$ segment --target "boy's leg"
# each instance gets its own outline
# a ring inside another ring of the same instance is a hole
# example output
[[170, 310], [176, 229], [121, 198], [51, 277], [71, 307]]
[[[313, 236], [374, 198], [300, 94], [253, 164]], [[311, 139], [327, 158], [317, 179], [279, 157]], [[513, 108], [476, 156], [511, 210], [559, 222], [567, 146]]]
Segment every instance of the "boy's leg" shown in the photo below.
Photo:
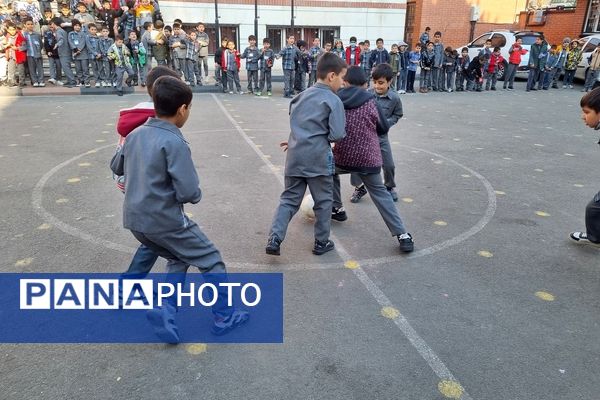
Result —
[[254, 71], [247, 70], [247, 92], [252, 93], [253, 88], [252, 83], [252, 77], [253, 79], [252, 72]]
[[[382, 168], [384, 177], [384, 183], [388, 190], [388, 191], [392, 192], [396, 186], [395, 179], [395, 168], [391, 146], [389, 140], [388, 135], [384, 135], [379, 137], [379, 141], [383, 160], [383, 164]], [[394, 199], [397, 200], [397, 197]]]
[[291, 90], [293, 83], [293, 70], [284, 69], [284, 96], [288, 96], [291, 94]]
[[497, 82], [497, 72], [495, 72], [491, 74], [491, 82], [492, 80], [491, 88], [494, 89], [495, 89]]
[[335, 208], [339, 208], [343, 206], [343, 204], [341, 196], [341, 190], [340, 175], [336, 173], [336, 174], [333, 175], [333, 196], [332, 207]]
[[491, 75], [489, 72], [485, 71], [484, 73], [485, 83], [485, 90], [490, 90], [491, 78], [492, 73]]
[[7, 80], [9, 85], [16, 85], [16, 62], [14, 59], [10, 59], [9, 61], [8, 59], [7, 74]]
[[401, 71], [400, 82], [400, 90], [402, 91], [406, 91], [407, 89], [408, 70], [403, 70]]
[[438, 82], [439, 68], [435, 67], [433, 67], [431, 71], [432, 79], [432, 84], [430, 85], [431, 87], [434, 91], [438, 90]]
[[[204, 68], [204, 73], [205, 77], [208, 77], [209, 75], [208, 62], [208, 57], [201, 57], [200, 59], [202, 64]], [[202, 69], [201, 65], [200, 68], [201, 69]]]
[[186, 59], [185, 78], [184, 76], [185, 81], [189, 82], [190, 86], [194, 84], [194, 63], [192, 59]]
[[158, 259], [158, 255], [152, 249], [148, 247], [143, 244], [141, 244], [138, 248], [127, 270], [123, 275], [142, 275], [144, 276], [149, 273], [152, 268]]
[[28, 68], [31, 81], [32, 84], [37, 84], [37, 72], [35, 62], [35, 58], [30, 56], [27, 56], [27, 66]]
[[402, 220], [399, 212], [391, 197], [383, 184], [380, 174], [361, 174], [361, 177], [372, 200], [390, 231], [393, 236], [397, 236], [407, 232]]
[[261, 70], [260, 73], [259, 88], [259, 92], [261, 92], [264, 90], [265, 86], [266, 73], [265, 70]]
[[118, 92], [122, 92], [123, 88], [123, 81], [125, 70], [125, 68], [123, 67], [116, 66], [115, 69], [115, 75], [116, 75], [115, 79], [116, 85], [116, 89]]
[[242, 91], [241, 85], [240, 83], [239, 72], [238, 70], [234, 70], [233, 73], [234, 81], [237, 91], [240, 92]]
[[16, 65], [17, 71], [19, 78], [19, 86], [25, 86], [25, 70], [26, 70], [25, 66], [25, 62]]
[[227, 75], [227, 85], [229, 89], [230, 92], [232, 92], [235, 90], [234, 87], [235, 83], [234, 82], [234, 71], [228, 69], [226, 73]]
[[272, 84], [271, 69], [269, 69], [265, 71], [266, 77], [267, 91], [270, 92], [272, 91]]
[[83, 59], [85, 60], [81, 60], [83, 76], [83, 80], [86, 86], [89, 85], [90, 81], [90, 73], [89, 75], [90, 68], [89, 63], [89, 59]]
[[329, 239], [331, 222], [331, 215], [333, 203], [333, 176], [317, 176], [319, 177], [306, 178], [306, 183], [309, 188], [314, 201], [315, 224], [314, 227], [315, 239], [321, 242], [325, 242]]
[[585, 218], [587, 238], [594, 243], [600, 243], [600, 191], [594, 197], [588, 204], [586, 207]]
[[59, 58], [61, 67], [67, 81], [66, 84], [71, 85], [75, 84], [75, 77], [71, 68], [71, 62], [70, 57], [66, 56], [60, 56]]
[[[300, 177], [293, 177], [285, 176], [285, 188], [280, 197], [280, 201], [273, 219], [269, 235], [277, 237], [280, 241], [284, 241], [286, 234], [288, 225], [292, 218], [297, 212], [300, 206], [306, 190], [307, 184], [307, 179]], [[328, 215], [328, 220], [331, 216], [331, 206]]]

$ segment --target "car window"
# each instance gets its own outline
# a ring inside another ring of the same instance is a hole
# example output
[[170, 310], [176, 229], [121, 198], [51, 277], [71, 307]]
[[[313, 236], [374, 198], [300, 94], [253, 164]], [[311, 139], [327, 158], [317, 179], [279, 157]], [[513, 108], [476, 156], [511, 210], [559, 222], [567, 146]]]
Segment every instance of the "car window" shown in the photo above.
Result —
[[491, 38], [492, 43], [491, 46], [492, 48], [497, 47], [503, 48], [506, 44], [506, 39], [504, 36], [504, 35], [496, 33], [497, 34], [493, 34]]
[[585, 46], [583, 50], [583, 52], [590, 52], [594, 51], [594, 50], [600, 42], [600, 39], [598, 38], [591, 38]]
[[530, 46], [534, 44], [538, 35], [529, 34], [526, 34], [522, 35], [517, 35], [515, 36], [515, 40], [518, 38], [522, 39], [522, 44], [525, 45]]
[[473, 42], [468, 46], [472, 48], [475, 47], [483, 47], [486, 41], [489, 37], [489, 34], [485, 34], [481, 36], [473, 41]]

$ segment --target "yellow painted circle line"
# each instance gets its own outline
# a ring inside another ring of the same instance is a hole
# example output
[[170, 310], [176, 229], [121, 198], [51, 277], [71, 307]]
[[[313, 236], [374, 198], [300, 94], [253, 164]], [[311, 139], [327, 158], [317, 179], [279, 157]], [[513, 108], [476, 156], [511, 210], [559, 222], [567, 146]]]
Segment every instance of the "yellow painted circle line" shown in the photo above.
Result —
[[403, 200], [402, 201], [406, 203], [412, 203], [414, 200], [412, 198], [406, 197], [401, 199]]
[[15, 266], [18, 267], [27, 266], [31, 264], [33, 262], [34, 258], [28, 257], [30, 258], [26, 258], [16, 261]]
[[543, 217], [549, 217], [550, 215], [550, 214], [544, 211], [537, 211], [534, 213], [538, 216]]
[[447, 222], [440, 220], [436, 220], [438, 221], [434, 221], [434, 224], [438, 226], [447, 226]]
[[498, 195], [505, 195], [507, 194], [503, 191], [495, 191], [495, 194]]
[[185, 212], [185, 214], [188, 218], [192, 218], [193, 217], [193, 213], [187, 212]]
[[70, 178], [66, 181], [69, 183], [77, 183], [81, 181], [81, 179], [76, 177], [72, 178]]
[[344, 263], [344, 266], [349, 269], [356, 269], [360, 267], [360, 265], [357, 261], [353, 260], [349, 260]]
[[454, 381], [447, 380], [443, 380], [438, 383], [438, 390], [444, 397], [452, 399], [459, 399], [463, 396], [464, 391], [463, 387], [458, 383]]
[[582, 184], [574, 184], [573, 186], [575, 187], [582, 188], [585, 186]]
[[555, 300], [555, 296], [550, 293], [543, 291], [537, 291], [536, 293], [535, 291], [535, 296], [542, 300], [547, 301], [553, 301]]
[[78, 166], [83, 167], [87, 167], [91, 166], [91, 163], [87, 162], [82, 162], [84, 163], [79, 163]]
[[194, 355], [198, 355], [206, 352], [207, 350], [207, 345], [203, 343], [197, 343], [195, 344], [190, 344], [186, 346], [186, 350], [189, 354]]
[[489, 258], [493, 257], [493, 253], [489, 252], [491, 251], [484, 250], [480, 250], [477, 254], [482, 257]]
[[65, 198], [60, 198], [56, 200], [56, 203], [59, 204], [63, 204], [69, 202], [69, 199]]
[[386, 306], [381, 309], [381, 315], [386, 318], [390, 319], [394, 319], [398, 317], [400, 315], [399, 311], [395, 308], [394, 307]]
[[542, 169], [536, 168], [538, 169], [534, 169], [535, 172], [544, 172], [544, 170]]
[[37, 228], [39, 230], [47, 230], [51, 228], [51, 225], [47, 223], [44, 223]]

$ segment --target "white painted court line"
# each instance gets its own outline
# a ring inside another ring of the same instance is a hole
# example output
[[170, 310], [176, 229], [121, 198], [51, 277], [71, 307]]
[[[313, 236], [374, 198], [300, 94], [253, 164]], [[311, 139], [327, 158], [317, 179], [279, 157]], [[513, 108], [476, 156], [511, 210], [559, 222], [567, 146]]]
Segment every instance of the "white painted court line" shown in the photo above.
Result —
[[[445, 380], [454, 382], [464, 388], [435, 353], [413, 328], [405, 317], [398, 311], [398, 315], [393, 318], [395, 324], [430, 367], [440, 380]], [[221, 110], [242, 137], [255, 152], [259, 157], [270, 169], [279, 181], [282, 186], [284, 185], [284, 176], [273, 169], [274, 165], [264, 155], [261, 151], [248, 136], [227, 110], [218, 98], [213, 94], [213, 98]], [[363, 285], [378, 303], [381, 307], [394, 307], [392, 303], [379, 287], [373, 282], [365, 271], [360, 266], [352, 270], [355, 275]], [[345, 263], [353, 259], [343, 246], [340, 240], [332, 234], [331, 237], [336, 244], [336, 250]], [[460, 398], [466, 400], [472, 399], [468, 393], [463, 390]]]

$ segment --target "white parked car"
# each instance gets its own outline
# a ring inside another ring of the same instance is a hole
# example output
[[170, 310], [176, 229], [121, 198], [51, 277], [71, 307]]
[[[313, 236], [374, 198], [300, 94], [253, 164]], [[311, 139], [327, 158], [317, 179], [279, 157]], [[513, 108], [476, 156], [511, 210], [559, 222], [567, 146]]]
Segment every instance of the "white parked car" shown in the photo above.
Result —
[[[500, 47], [502, 56], [506, 60], [504, 65], [500, 69], [498, 73], [498, 80], [503, 79], [504, 75], [504, 71], [509, 59], [509, 55], [508, 51], [517, 38], [522, 38], [522, 47], [529, 52], [531, 45], [535, 43], [536, 37], [540, 36], [543, 32], [498, 30], [487, 32], [477, 38], [467, 45], [457, 47], [456, 50], [460, 53], [463, 47], [469, 48], [469, 55], [471, 60], [478, 55], [483, 48], [487, 40], [492, 39], [491, 48]], [[517, 70], [516, 77], [527, 78], [529, 68], [528, 65], [528, 53], [522, 56], [521, 64]]]
[[600, 34], [596, 34], [587, 36], [578, 40], [580, 42], [580, 46], [583, 50], [583, 57], [580, 63], [576, 72], [575, 77], [579, 79], [584, 80], [589, 66], [588, 58], [600, 42]]

